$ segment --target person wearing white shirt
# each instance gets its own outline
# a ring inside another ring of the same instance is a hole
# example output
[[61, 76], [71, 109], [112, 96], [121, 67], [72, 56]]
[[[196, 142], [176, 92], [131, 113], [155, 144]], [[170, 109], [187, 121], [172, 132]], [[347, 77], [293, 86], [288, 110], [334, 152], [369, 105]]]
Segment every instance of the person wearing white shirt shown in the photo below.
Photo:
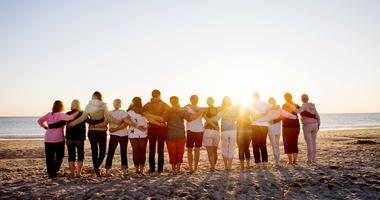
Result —
[[261, 163], [265, 163], [264, 164], [268, 162], [268, 157], [266, 143], [268, 131], [269, 122], [269, 118], [267, 114], [269, 110], [272, 106], [268, 103], [263, 101], [260, 101], [260, 96], [258, 92], [254, 92], [253, 94], [254, 102], [252, 105], [252, 144], [255, 163], [259, 168]]
[[143, 105], [140, 97], [134, 97], [131, 104], [128, 109], [127, 112], [127, 118], [135, 123], [139, 126], [141, 127], [145, 127], [145, 131], [134, 127], [129, 127], [128, 132], [128, 136], [132, 146], [133, 152], [133, 160], [137, 174], [143, 174], [146, 159], [147, 137], [147, 133], [148, 123], [147, 119], [143, 116]]
[[[204, 129], [203, 122], [202, 123], [203, 116], [201, 115], [196, 119], [192, 121], [187, 121], [186, 125], [187, 131], [186, 145], [188, 154], [189, 171], [191, 172], [194, 171], [192, 170], [197, 171], [199, 159], [200, 149], [202, 146], [203, 137], [204, 133]], [[185, 107], [187, 111], [191, 114], [194, 114], [198, 112], [201, 108], [197, 106], [199, 99], [197, 95], [191, 95], [190, 100], [191, 104], [189, 104]], [[193, 148], [194, 150], [194, 157], [193, 154]]]
[[[122, 128], [117, 128], [121, 125], [120, 124], [116, 124], [110, 121], [109, 126], [110, 138], [109, 143], [109, 147], [106, 162], [106, 174], [109, 174], [110, 170], [112, 166], [112, 162], [116, 148], [117, 148], [118, 144], [120, 144], [121, 166], [124, 172], [124, 174], [126, 174], [128, 169], [127, 150], [128, 142], [128, 132], [126, 126]], [[113, 118], [117, 120], [122, 120], [127, 117], [127, 113], [123, 110], [120, 110], [121, 106], [122, 103], [120, 99], [115, 99], [113, 102], [114, 110], [110, 111], [108, 114]]]
[[275, 119], [284, 118], [295, 119], [298, 117], [290, 113], [281, 109], [279, 105], [276, 104], [276, 102], [275, 98], [271, 97], [270, 99], [269, 97], [269, 102], [272, 106], [268, 113], [268, 116], [270, 120], [270, 124], [268, 130], [268, 134], [272, 148], [273, 153], [275, 162], [275, 167], [278, 167], [280, 163], [280, 150], [279, 146], [281, 134], [281, 120], [277, 120]]

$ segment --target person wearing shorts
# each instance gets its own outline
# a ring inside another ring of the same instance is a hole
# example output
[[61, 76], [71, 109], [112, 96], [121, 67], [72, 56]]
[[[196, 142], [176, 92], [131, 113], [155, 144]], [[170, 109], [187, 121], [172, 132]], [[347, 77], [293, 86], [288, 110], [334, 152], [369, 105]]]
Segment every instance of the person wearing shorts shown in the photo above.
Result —
[[[199, 159], [200, 149], [201, 146], [202, 148], [202, 142], [203, 138], [204, 130], [202, 119], [203, 118], [200, 114], [200, 116], [194, 120], [190, 121], [187, 121], [187, 139], [186, 144], [188, 155], [189, 170], [190, 172], [197, 171]], [[199, 99], [197, 95], [191, 95], [190, 100], [191, 104], [189, 104], [185, 107], [187, 111], [191, 114], [194, 114], [201, 110], [201, 108], [197, 106]], [[193, 153], [193, 148], [194, 150], [194, 156]]]
[[210, 96], [207, 100], [208, 107], [206, 112], [204, 115], [204, 117], [206, 121], [204, 125], [205, 130], [203, 138], [203, 146], [205, 146], [207, 150], [209, 162], [210, 164], [210, 171], [214, 171], [217, 160], [217, 151], [220, 139], [219, 124], [218, 122], [219, 120], [218, 116], [219, 108], [215, 107], [214, 104], [214, 99]]
[[178, 97], [174, 96], [170, 98], [170, 102], [172, 106], [168, 112], [164, 114], [163, 119], [167, 124], [167, 134], [166, 141], [169, 157], [169, 161], [172, 166], [173, 176], [180, 172], [181, 163], [183, 162], [184, 148], [186, 139], [185, 135], [185, 131], [184, 120], [190, 121], [199, 118], [202, 114], [202, 110], [192, 114], [180, 108], [179, 101]]

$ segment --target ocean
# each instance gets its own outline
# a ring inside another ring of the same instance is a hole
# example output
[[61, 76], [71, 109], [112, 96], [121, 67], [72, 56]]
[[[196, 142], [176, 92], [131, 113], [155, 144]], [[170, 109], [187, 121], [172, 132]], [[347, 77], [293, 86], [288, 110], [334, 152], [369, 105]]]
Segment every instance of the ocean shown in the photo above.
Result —
[[[376, 128], [380, 128], [380, 113], [357, 113], [353, 114], [321, 114], [321, 130], [336, 130], [355, 129]], [[0, 117], [0, 138], [5, 138], [40, 137], [44, 135], [45, 130], [38, 126], [37, 121], [38, 117]]]

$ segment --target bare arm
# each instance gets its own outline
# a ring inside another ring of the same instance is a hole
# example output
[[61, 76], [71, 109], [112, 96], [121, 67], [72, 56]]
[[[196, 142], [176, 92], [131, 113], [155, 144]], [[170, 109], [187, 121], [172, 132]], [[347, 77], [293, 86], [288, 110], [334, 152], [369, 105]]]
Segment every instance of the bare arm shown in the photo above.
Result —
[[114, 128], [110, 128], [109, 130], [111, 133], [124, 129], [128, 127], [129, 126], [125, 123], [123, 123], [118, 126], [119, 127]]
[[206, 121], [206, 123], [212, 125], [215, 129], [219, 129], [219, 126], [218, 126], [209, 118], [205, 115], [203, 116]]
[[199, 112], [198, 110], [198, 112], [191, 115], [190, 114], [189, 121], [193, 121], [199, 118], [203, 113], [204, 112], [200, 110]]

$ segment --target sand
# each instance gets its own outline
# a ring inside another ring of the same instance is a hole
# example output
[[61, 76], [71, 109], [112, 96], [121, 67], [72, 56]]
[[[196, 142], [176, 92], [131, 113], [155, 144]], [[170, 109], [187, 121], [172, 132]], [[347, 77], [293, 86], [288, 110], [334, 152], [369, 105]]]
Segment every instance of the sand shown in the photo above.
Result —
[[[174, 176], [169, 173], [168, 157], [165, 153], [165, 169], [163, 174], [157, 177], [139, 176], [133, 173], [134, 169], [132, 161], [131, 146], [128, 146], [128, 156], [131, 173], [127, 176], [122, 176], [119, 171], [120, 161], [118, 150], [114, 162], [113, 177], [96, 177], [91, 171], [91, 155], [88, 142], [86, 145], [84, 174], [83, 178], [69, 178], [67, 158], [65, 156], [61, 171], [62, 176], [54, 180], [48, 179], [46, 173], [43, 140], [0, 140], [0, 199], [122, 199], [260, 199], [380, 199], [380, 129], [371, 130], [353, 130], [320, 132], [318, 138], [318, 165], [309, 165], [305, 164], [306, 148], [302, 135], [300, 137], [300, 146], [299, 164], [295, 166], [286, 165], [286, 156], [281, 145], [281, 152], [282, 168], [257, 169], [253, 168], [240, 172], [238, 159], [234, 159], [233, 172], [224, 172], [220, 155], [216, 172], [208, 172], [208, 163], [206, 150], [202, 149], [199, 171], [193, 174], [184, 173]], [[273, 160], [272, 151], [268, 142], [269, 160]], [[185, 161], [182, 171], [186, 170], [187, 166]]]

